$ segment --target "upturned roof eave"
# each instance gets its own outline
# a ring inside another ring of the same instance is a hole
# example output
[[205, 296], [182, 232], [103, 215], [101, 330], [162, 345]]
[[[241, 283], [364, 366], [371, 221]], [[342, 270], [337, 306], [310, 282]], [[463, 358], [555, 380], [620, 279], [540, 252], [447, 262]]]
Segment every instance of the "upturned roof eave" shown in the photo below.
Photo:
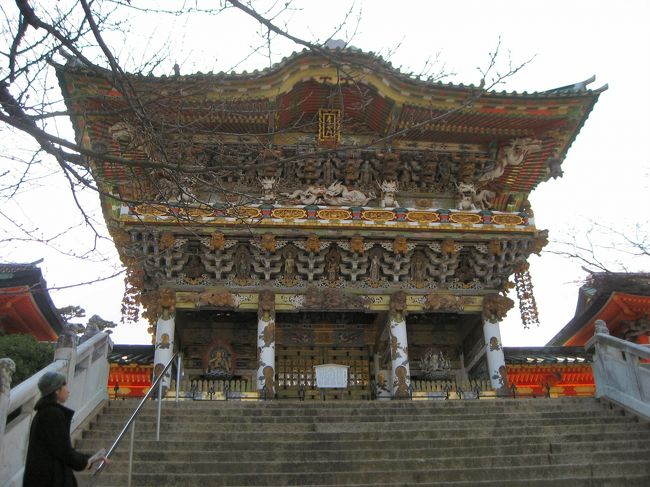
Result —
[[[308, 50], [304, 50], [299, 52], [295, 52], [269, 67], [249, 73], [245, 71], [239, 73], [233, 72], [204, 73], [200, 72], [186, 75], [166, 75], [156, 76], [152, 74], [126, 73], [130, 77], [137, 80], [156, 82], [173, 82], [178, 83], [195, 82], [199, 80], [208, 80], [233, 82], [256, 81], [262, 84], [280, 73], [288, 70], [302, 60], [311, 58], [320, 59], [321, 64], [323, 56]], [[382, 74], [418, 89], [447, 90], [465, 93], [472, 93], [481, 88], [473, 84], [466, 85], [448, 82], [423, 80], [418, 76], [402, 73], [399, 69], [394, 68], [392, 64], [373, 54], [350, 48], [345, 50], [335, 49], [330, 51], [340, 59], [328, 60], [331, 64], [339, 60], [342, 65], [350, 64], [357, 68], [380, 70]], [[575, 90], [574, 86], [582, 86], [584, 82], [564, 87], [535, 92], [523, 92], [500, 90], [488, 90], [482, 96], [490, 98], [497, 98], [501, 97], [521, 99], [525, 98], [536, 99], [546, 99], [596, 96], [608, 89], [607, 84], [595, 90], [584, 88]], [[104, 73], [107, 80], [114, 76], [108, 69], [99, 67], [92, 69], [69, 62], [64, 65], [53, 63], [61, 81], [63, 79], [60, 73], [69, 72], [87, 73], [93, 75]]]

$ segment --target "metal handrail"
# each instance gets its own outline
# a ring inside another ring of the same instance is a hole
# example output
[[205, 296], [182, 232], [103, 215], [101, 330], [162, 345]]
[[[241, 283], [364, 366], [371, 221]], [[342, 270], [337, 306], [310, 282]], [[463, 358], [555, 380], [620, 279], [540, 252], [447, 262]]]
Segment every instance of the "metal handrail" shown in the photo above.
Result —
[[[157, 440], [159, 440], [160, 428], [160, 420], [162, 400], [162, 387], [159, 387], [167, 371], [176, 359], [177, 361], [176, 402], [178, 402], [179, 396], [179, 385], [181, 361], [181, 356], [177, 351], [169, 361], [160, 373], [146, 394], [140, 402], [120, 432], [104, 457], [109, 458], [116, 448], [129, 428], [133, 425], [131, 433], [131, 439], [129, 451], [129, 462], [128, 485], [131, 486], [131, 480], [135, 424], [135, 420], [141, 411], [144, 405], [155, 391], [158, 395], [157, 418]], [[95, 477], [104, 470], [106, 464], [103, 460], [98, 467], [91, 475]]]

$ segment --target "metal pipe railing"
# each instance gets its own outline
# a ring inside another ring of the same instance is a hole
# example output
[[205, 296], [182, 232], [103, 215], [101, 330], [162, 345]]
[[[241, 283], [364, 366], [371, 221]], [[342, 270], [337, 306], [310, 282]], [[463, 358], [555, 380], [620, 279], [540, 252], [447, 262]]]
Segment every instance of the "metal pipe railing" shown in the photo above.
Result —
[[[131, 437], [129, 451], [128, 482], [126, 486], [131, 487], [134, 441], [135, 421], [147, 401], [155, 391], [158, 399], [157, 414], [156, 441], [159, 441], [160, 433], [160, 423], [162, 400], [162, 389], [161, 384], [165, 375], [175, 360], [177, 361], [176, 401], [178, 402], [180, 382], [180, 367], [182, 362], [180, 354], [176, 352], [165, 366], [156, 379], [147, 393], [140, 402], [108, 450], [105, 456], [109, 458], [115, 450], [127, 431], [132, 425]], [[102, 461], [98, 467], [91, 476], [95, 477], [102, 472], [105, 467], [105, 462]]]

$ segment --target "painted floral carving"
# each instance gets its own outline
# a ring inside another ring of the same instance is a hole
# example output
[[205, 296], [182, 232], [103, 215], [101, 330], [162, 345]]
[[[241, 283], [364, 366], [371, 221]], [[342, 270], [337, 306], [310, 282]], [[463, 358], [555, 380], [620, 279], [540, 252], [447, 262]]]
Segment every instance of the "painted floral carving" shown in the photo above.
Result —
[[218, 250], [223, 251], [225, 247], [225, 237], [223, 233], [220, 232], [216, 232], [212, 234], [210, 241], [210, 249], [213, 251]]
[[507, 297], [496, 294], [491, 294], [484, 297], [483, 304], [483, 318], [491, 322], [498, 322], [505, 318], [507, 313], [514, 305], [514, 301]]
[[353, 252], [358, 253], [362, 253], [364, 250], [364, 242], [363, 237], [359, 236], [353, 236], [350, 241], [350, 250]]
[[459, 312], [464, 310], [464, 301], [462, 297], [449, 294], [443, 294], [431, 293], [424, 298], [423, 309], [434, 311], [448, 311]]
[[395, 238], [393, 242], [393, 249], [394, 253], [402, 255], [405, 255], [408, 251], [408, 243], [406, 238], [401, 236]]

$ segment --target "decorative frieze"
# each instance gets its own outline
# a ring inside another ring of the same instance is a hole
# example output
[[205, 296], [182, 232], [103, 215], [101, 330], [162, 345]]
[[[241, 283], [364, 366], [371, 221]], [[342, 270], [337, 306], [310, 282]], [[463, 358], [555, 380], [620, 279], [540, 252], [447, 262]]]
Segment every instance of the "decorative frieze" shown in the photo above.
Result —
[[530, 253], [530, 240], [519, 239], [491, 241], [488, 245], [480, 241], [458, 242], [450, 239], [420, 242], [400, 237], [390, 240], [378, 240], [354, 235], [350, 240], [326, 240], [312, 235], [302, 239], [289, 239], [266, 233], [259, 238], [193, 237], [171, 235], [176, 244], [163, 250], [159, 242], [161, 235], [154, 232], [133, 232], [131, 243], [124, 251], [132, 259], [142, 263], [144, 273], [140, 280], [142, 287], [153, 289], [167, 282], [182, 286], [304, 288], [311, 286], [320, 288], [475, 289], [502, 289], [510, 276]]

